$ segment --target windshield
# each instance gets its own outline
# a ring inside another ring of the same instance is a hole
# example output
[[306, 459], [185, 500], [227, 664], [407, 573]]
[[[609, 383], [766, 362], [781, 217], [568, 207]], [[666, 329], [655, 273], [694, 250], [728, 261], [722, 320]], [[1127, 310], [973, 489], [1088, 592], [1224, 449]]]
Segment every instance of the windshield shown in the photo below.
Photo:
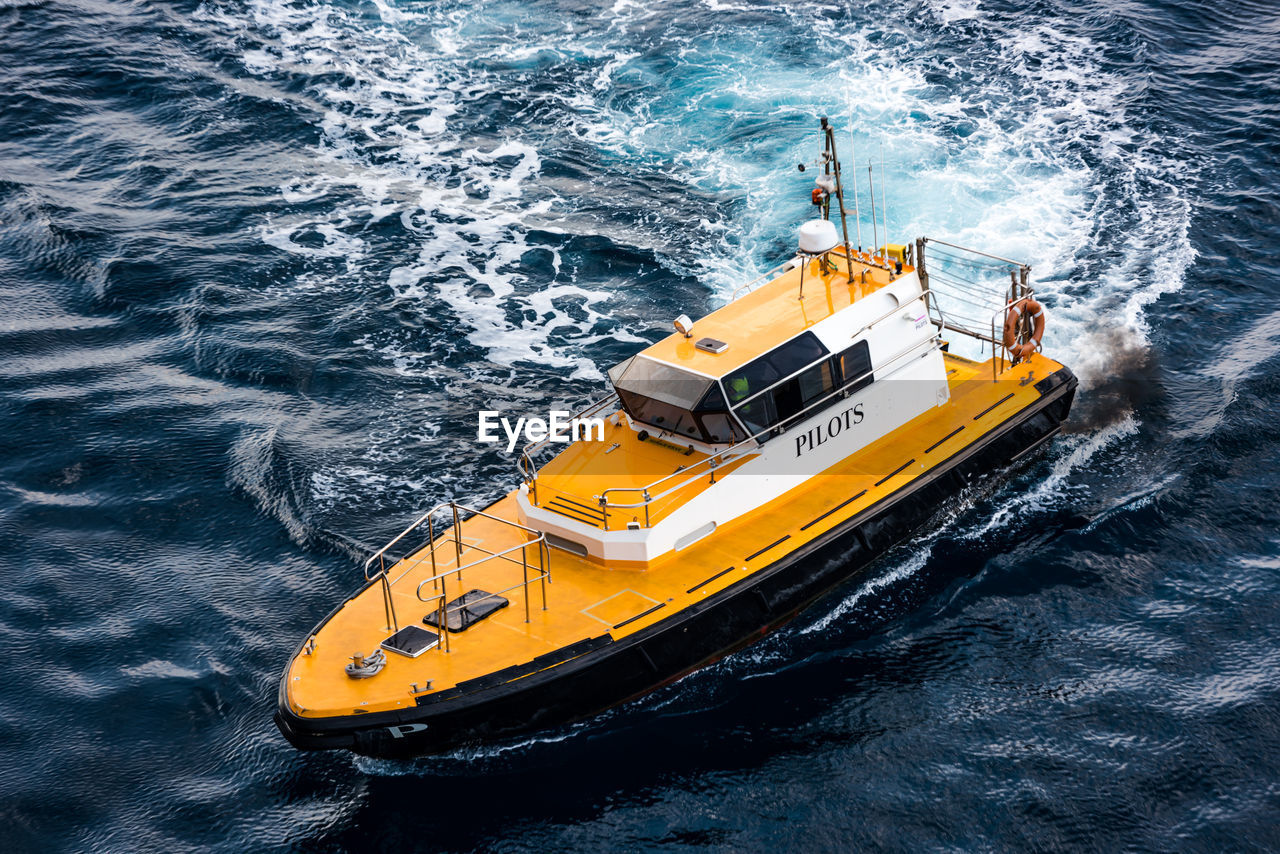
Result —
[[709, 378], [690, 373], [670, 365], [641, 356], [636, 356], [609, 372], [615, 388], [620, 392], [624, 391], [648, 397], [676, 407], [692, 410], [703, 396], [713, 381]]
[[741, 438], [728, 417], [727, 405], [717, 381], [642, 356], [636, 356], [608, 372], [624, 408], [634, 420], [687, 437], [710, 443], [730, 442]]

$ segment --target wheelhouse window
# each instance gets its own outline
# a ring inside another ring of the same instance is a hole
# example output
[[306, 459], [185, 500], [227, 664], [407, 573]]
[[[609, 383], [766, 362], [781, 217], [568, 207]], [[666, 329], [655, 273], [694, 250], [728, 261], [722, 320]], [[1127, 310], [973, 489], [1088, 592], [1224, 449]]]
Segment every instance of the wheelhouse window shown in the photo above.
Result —
[[831, 359], [823, 359], [829, 352], [812, 332], [806, 332], [725, 377], [724, 384], [731, 403], [737, 404], [735, 411], [754, 435], [784, 423], [835, 390], [835, 381]]
[[728, 406], [718, 381], [642, 356], [635, 356], [611, 369], [610, 378], [628, 415], [636, 421], [689, 438], [712, 444], [738, 441], [746, 437], [730, 416]]
[[851, 347], [842, 352], [838, 357], [838, 367], [842, 386], [846, 389], [846, 393], [852, 393], [874, 382], [874, 376], [871, 372], [872, 367], [869, 352], [869, 346], [866, 340], [861, 340]]
[[823, 401], [830, 402], [859, 390], [873, 381], [868, 343], [863, 339], [835, 356], [828, 356], [829, 350], [811, 333], [805, 333], [776, 350], [759, 358], [726, 377], [724, 383], [734, 410], [753, 435], [769, 431], [773, 436], [790, 426], [788, 422], [812, 414], [822, 408]]

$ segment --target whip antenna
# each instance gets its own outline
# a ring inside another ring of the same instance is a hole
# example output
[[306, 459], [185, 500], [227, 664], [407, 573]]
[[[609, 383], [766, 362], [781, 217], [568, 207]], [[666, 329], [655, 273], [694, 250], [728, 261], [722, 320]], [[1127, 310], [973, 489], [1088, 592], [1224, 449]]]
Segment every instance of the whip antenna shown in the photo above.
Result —
[[886, 182], [884, 177], [885, 171], [885, 164], [883, 148], [883, 142], [880, 142], [880, 148], [882, 171], [881, 202], [881, 215], [883, 219], [884, 230], [886, 235], [885, 244], [884, 260], [886, 265], [888, 265], [888, 256], [889, 234], [887, 226], [887, 215]]
[[879, 243], [878, 236], [873, 175], [873, 166], [869, 161], [868, 168], [868, 178], [872, 209], [871, 212], [872, 216], [873, 234], [873, 256]]
[[854, 142], [854, 117], [851, 109], [849, 131], [850, 135], [851, 155], [851, 161], [854, 165], [853, 174], [853, 188], [855, 207], [855, 222], [857, 234], [858, 250], [861, 255], [863, 248], [860, 229], [860, 213], [859, 200], [857, 188], [856, 149]]

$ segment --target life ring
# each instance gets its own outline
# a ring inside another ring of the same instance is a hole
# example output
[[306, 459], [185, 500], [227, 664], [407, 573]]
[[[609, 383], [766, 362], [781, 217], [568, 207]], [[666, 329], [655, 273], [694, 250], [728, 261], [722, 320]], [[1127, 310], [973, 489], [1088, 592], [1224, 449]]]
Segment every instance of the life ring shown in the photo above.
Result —
[[[1027, 359], [1039, 348], [1046, 326], [1044, 306], [1029, 296], [1014, 302], [1006, 311], [1003, 335], [1003, 342], [1015, 364]], [[1024, 317], [1032, 322], [1029, 335], [1022, 321]]]

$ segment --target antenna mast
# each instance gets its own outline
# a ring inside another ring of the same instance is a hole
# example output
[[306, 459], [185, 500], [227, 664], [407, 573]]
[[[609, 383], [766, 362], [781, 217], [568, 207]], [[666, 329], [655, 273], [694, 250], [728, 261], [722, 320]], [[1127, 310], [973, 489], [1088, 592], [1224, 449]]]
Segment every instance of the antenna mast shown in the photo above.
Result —
[[[846, 210], [844, 203], [841, 169], [837, 154], [834, 128], [829, 122], [827, 116], [821, 116], [820, 121], [824, 137], [824, 160], [827, 164], [827, 175], [834, 170], [836, 199], [838, 203], [847, 265], [848, 278], [852, 281], [852, 252], [848, 235]], [[829, 202], [826, 211], [829, 220]]]
[[[881, 199], [881, 213], [883, 220], [885, 235], [885, 244], [884, 261], [887, 267], [889, 265], [888, 252], [889, 238], [889, 234], [887, 226], [887, 215], [886, 182], [882, 176]], [[882, 173], [885, 173], [885, 164], [883, 148], [883, 144], [881, 141], [880, 146]]]

